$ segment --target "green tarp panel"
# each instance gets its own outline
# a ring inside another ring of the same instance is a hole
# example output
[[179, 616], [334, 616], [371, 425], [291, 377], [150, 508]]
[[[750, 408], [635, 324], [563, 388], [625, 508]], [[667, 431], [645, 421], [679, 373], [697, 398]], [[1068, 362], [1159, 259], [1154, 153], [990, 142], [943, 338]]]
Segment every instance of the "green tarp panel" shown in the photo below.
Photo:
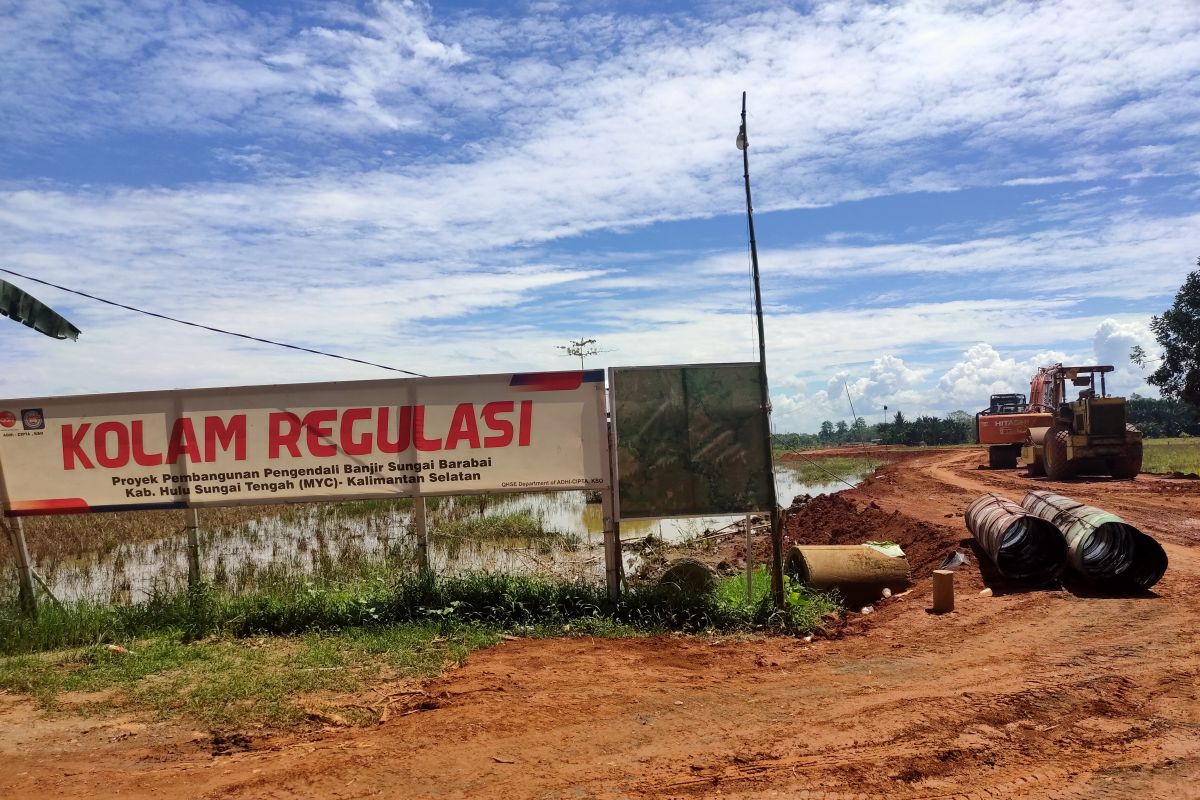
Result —
[[622, 519], [727, 514], [770, 510], [771, 484], [764, 434], [765, 416], [761, 408], [760, 375], [758, 363], [620, 368], [610, 370], [616, 437], [619, 502]]

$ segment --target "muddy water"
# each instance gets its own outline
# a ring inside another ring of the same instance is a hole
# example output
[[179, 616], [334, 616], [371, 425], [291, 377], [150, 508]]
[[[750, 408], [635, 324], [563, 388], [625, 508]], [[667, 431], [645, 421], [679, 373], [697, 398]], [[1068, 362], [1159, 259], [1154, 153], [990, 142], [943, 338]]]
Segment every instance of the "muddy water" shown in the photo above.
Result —
[[[384, 577], [416, 568], [417, 559], [408, 510], [385, 504], [365, 514], [337, 504], [298, 506], [289, 513], [225, 529], [205, 530], [202, 510], [201, 561], [204, 575], [221, 587], [237, 593], [252, 590], [276, 580], [304, 576], [356, 577], [369, 574]], [[546, 573], [572, 578], [595, 579], [604, 576], [601, 505], [588, 502], [583, 492], [444, 498], [430, 514], [429, 560], [434, 571], [449, 574], [481, 570], [523, 574]], [[123, 544], [110, 551], [35, 566], [61, 600], [88, 599], [116, 602], [140, 601], [155, 593], [176, 591], [186, 585], [187, 565], [186, 539], [182, 533], [153, 541]], [[448, 536], [438, 532], [438, 520], [449, 516], [505, 514], [524, 511], [540, 521], [542, 529], [558, 534], [534, 539], [488, 539]], [[668, 541], [682, 541], [723, 527], [741, 516], [623, 521], [622, 539], [636, 539], [650, 535]], [[822, 494], [848, 488], [843, 483], [805, 484], [787, 464], [776, 469], [777, 492], [782, 504], [799, 494]], [[637, 554], [626, 554], [626, 569], [635, 568]], [[846, 476], [847, 481], [857, 483], [863, 475]]]

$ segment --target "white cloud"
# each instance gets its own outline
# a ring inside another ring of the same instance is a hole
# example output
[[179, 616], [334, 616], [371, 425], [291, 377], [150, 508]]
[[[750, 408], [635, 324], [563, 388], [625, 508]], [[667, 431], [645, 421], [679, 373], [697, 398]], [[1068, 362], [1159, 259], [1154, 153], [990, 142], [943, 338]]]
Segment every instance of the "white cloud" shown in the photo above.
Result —
[[990, 344], [980, 343], [967, 350], [961, 360], [943, 374], [937, 383], [936, 394], [942, 405], [970, 408], [983, 408], [991, 394], [1010, 393], [1028, 394], [1030, 380], [1039, 367], [1057, 363], [1067, 363], [1078, 360], [1062, 352], [1041, 352], [1020, 361], [1013, 357], [1005, 358]]
[[[1070, 297], [1142, 299], [1175, 291], [1191, 267], [1200, 213], [1158, 217], [1123, 211], [1071, 221], [1073, 226], [950, 241], [944, 235], [933, 241], [805, 246], [771, 250], [764, 260], [771, 276], [821, 278], [849, 275], [862, 279], [886, 275], [923, 276], [953, 276], [956, 280], [982, 279], [990, 291], [1014, 291], [1024, 295], [1060, 293]], [[725, 275], [745, 271], [745, 254], [733, 250], [701, 258], [692, 268], [700, 274]]]
[[[1190, 0], [1157, 3], [1152, 26], [1136, 2], [824, 2], [810, 8], [721, 9], [712, 16], [564, 15], [546, 3], [521, 16], [450, 15], [416, 3], [325, 4], [316, 14], [251, 12], [225, 3], [21, 3], [0, 33], [0, 58], [19, 79], [0, 85], [0, 133], [10, 161], [49, 142], [81, 160], [92, 143], [128, 145], [126, 134], [202, 142], [195, 151], [170, 151], [246, 172], [241, 178], [161, 179], [9, 181], [0, 187], [0, 249], [10, 267], [180, 316], [273, 335], [430, 373], [560, 366], [551, 345], [584, 324], [598, 329], [625, 364], [753, 358], [754, 350], [740, 286], [731, 288], [726, 264], [745, 269], [744, 252], [697, 264], [700, 245], [670, 239], [654, 270], [618, 267], [609, 253], [550, 257], [543, 246], [594, 232], [628, 231], [666, 220], [700, 220], [741, 212], [740, 160], [732, 145], [740, 88], [752, 86], [750, 128], [759, 210], [808, 208], [882, 195], [1009, 184], [1033, 190], [1051, 180], [1193, 173], [1200, 158], [1194, 134], [1200, 69], [1200, 24]], [[987, 340], [1009, 354], [1076, 346], [1109, 316], [1116, 327], [1095, 348], [1117, 348], [1144, 309], [1090, 311], [1079, 298], [1145, 299], [1173, 289], [1194, 255], [1195, 205], [1147, 208], [1135, 187], [1115, 186], [1136, 208], [1046, 202], [1021, 220], [993, 220], [971, 236], [895, 229], [874, 243], [858, 231], [832, 245], [773, 250], [765, 260], [773, 386], [819, 385], [840, 369], [869, 405], [891, 397], [929, 407], [979, 405], [978, 393], [1025, 369], [1029, 360], [978, 352], [947, 372], [948, 352]], [[88, 323], [78, 347], [24, 340], [4, 354], [23, 367], [0, 385], [53, 391], [237, 382], [286, 364], [293, 379], [365, 375], [356, 368], [235, 349], [60, 297]], [[785, 418], [836, 412], [840, 400], [828, 386], [810, 394], [783, 392], [777, 406]], [[867, 303], [855, 278], [912, 275]], [[834, 286], [806, 309], [789, 306], [814, 276]]]
[[1129, 360], [1132, 347], [1141, 346], [1147, 354], [1156, 353], [1157, 344], [1146, 322], [1119, 322], [1113, 319], [1105, 319], [1096, 330], [1093, 340], [1093, 350], [1098, 364], [1115, 366], [1115, 371], [1106, 377], [1108, 390], [1112, 393], [1125, 394], [1136, 392], [1144, 396], [1157, 394], [1146, 382], [1145, 377], [1152, 370], [1138, 367]]
[[1030, 380], [1040, 367], [1055, 364], [1111, 364], [1117, 369], [1107, 377], [1107, 390], [1112, 394], [1155, 396], [1156, 392], [1144, 382], [1143, 373], [1128, 362], [1128, 352], [1134, 343], [1150, 347], [1154, 342], [1144, 322], [1119, 321], [1109, 318], [1093, 322], [1092, 353], [1042, 350], [1024, 356], [1006, 355], [990, 344], [982, 341], [967, 348], [955, 363], [931, 381], [931, 369], [912, 369], [899, 357], [888, 355], [874, 360], [863, 374], [856, 375], [854, 370], [840, 369], [817, 392], [805, 393], [805, 382], [796, 377], [790, 384], [773, 384], [776, 430], [815, 431], [823, 419], [850, 419], [842, 381], [850, 386], [856, 413], [872, 422], [879, 421], [883, 404], [889, 405], [889, 414], [900, 409], [909, 417], [924, 413], [943, 415], [959, 409], [972, 412], [985, 407], [991, 394], [1010, 393], [1028, 394]]

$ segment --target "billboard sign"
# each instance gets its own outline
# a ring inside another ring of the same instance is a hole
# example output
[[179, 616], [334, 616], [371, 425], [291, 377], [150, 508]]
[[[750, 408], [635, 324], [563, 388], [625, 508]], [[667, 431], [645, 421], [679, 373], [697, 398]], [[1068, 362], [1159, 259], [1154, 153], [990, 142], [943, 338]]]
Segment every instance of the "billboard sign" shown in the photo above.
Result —
[[457, 494], [606, 488], [610, 484], [602, 370], [264, 386], [0, 400], [0, 501], [7, 516], [37, 514]]
[[765, 415], [761, 403], [761, 371], [758, 363], [736, 363], [620, 368], [610, 369], [618, 481], [618, 508], [622, 519], [719, 515], [770, 510], [772, 477], [764, 442]]

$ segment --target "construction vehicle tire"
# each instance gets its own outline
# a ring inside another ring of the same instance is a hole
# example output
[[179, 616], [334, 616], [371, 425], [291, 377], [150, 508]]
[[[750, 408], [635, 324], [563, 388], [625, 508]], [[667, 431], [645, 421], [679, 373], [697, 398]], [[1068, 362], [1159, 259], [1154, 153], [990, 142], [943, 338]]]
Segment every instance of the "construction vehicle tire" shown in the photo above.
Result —
[[1016, 467], [1017, 461], [1017, 450], [1010, 446], [998, 445], [1000, 446], [990, 446], [988, 450], [989, 464], [989, 469], [1011, 469]]
[[1075, 473], [1075, 465], [1067, 459], [1067, 447], [1070, 435], [1069, 430], [1053, 427], [1046, 432], [1044, 443], [1044, 467], [1046, 476], [1052, 480], [1064, 480], [1073, 477]]
[[1042, 459], [1036, 456], [1035, 456], [1033, 461], [1028, 466], [1028, 475], [1031, 477], [1039, 477], [1044, 475], [1044, 465]]
[[1141, 470], [1143, 461], [1143, 446], [1141, 440], [1127, 445], [1125, 454], [1108, 460], [1109, 473], [1115, 478], [1122, 479], [1134, 479]]

